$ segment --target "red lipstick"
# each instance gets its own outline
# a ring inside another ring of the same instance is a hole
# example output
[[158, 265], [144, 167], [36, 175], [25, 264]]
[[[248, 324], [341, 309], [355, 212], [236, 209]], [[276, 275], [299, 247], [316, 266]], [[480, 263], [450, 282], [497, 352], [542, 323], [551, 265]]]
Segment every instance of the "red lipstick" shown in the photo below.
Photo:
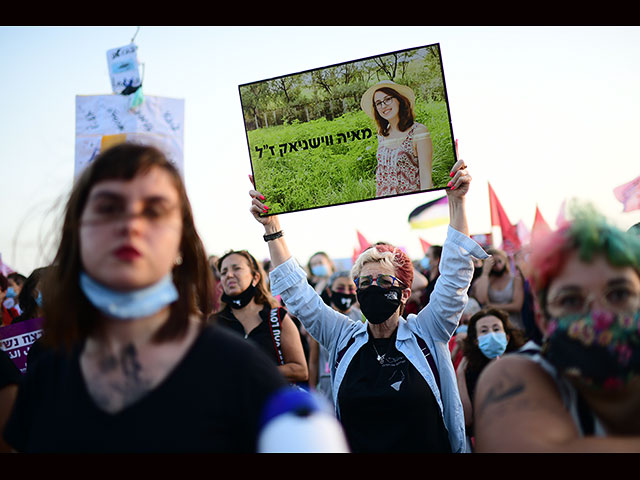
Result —
[[141, 256], [140, 252], [132, 246], [126, 245], [115, 250], [113, 253], [116, 257], [122, 260], [129, 261], [133, 260]]

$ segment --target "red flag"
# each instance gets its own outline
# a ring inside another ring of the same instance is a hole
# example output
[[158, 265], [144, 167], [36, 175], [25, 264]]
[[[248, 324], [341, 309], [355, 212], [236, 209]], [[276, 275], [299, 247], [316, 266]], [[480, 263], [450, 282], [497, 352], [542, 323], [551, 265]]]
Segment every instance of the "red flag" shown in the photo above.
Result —
[[489, 194], [491, 221], [491, 226], [499, 226], [501, 229], [503, 241], [503, 249], [510, 254], [517, 252], [521, 246], [516, 227], [512, 224], [498, 199], [490, 184], [488, 184], [489, 190]]
[[420, 242], [424, 253], [426, 255], [427, 252], [431, 245], [430, 243], [419, 237]]
[[640, 209], [640, 175], [637, 178], [625, 184], [619, 186], [614, 189], [614, 194], [617, 200], [624, 204], [623, 212], [628, 212], [634, 210]]
[[531, 238], [534, 242], [535, 239], [543, 236], [549, 233], [551, 229], [549, 225], [542, 216], [541, 212], [536, 204], [536, 211], [531, 233]]

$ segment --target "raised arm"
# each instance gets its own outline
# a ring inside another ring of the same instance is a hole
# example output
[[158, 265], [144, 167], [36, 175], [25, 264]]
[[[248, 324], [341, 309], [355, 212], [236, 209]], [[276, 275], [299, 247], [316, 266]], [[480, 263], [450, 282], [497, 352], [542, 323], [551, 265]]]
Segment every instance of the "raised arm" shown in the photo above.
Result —
[[451, 179], [448, 185], [451, 188], [446, 191], [448, 199], [450, 222], [451, 227], [467, 236], [469, 235], [465, 204], [466, 194], [468, 193], [470, 185], [471, 177], [466, 170], [466, 163], [462, 160], [458, 160], [450, 172]]
[[[257, 190], [250, 190], [249, 194], [252, 200], [250, 210], [256, 220], [264, 226], [265, 231], [265, 235], [271, 235], [276, 234], [281, 231], [280, 223], [277, 215], [263, 216], [259, 215], [263, 213], [268, 213], [268, 207], [262, 202], [266, 199]], [[270, 254], [271, 261], [274, 268], [286, 262], [291, 256], [287, 245], [283, 235], [267, 242]]]
[[265, 198], [257, 190], [250, 190], [251, 203], [250, 211], [259, 223], [263, 225], [273, 267], [270, 277], [272, 293], [281, 296], [289, 312], [301, 321], [305, 328], [317, 342], [329, 350], [334, 346], [335, 340], [346, 325], [353, 322], [347, 316], [343, 315], [324, 303], [316, 291], [309, 284], [306, 279], [306, 275], [291, 256], [284, 236], [274, 235], [278, 238], [270, 239], [269, 235], [278, 234], [281, 230], [280, 223], [277, 215], [263, 216], [259, 213], [268, 213], [268, 208], [265, 204]]

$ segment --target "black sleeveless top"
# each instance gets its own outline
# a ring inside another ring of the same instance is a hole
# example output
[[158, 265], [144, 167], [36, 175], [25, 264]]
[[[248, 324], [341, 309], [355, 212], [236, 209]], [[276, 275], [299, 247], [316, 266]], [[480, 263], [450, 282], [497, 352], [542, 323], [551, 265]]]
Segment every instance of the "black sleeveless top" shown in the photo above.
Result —
[[[259, 314], [262, 322], [249, 332], [245, 332], [243, 325], [235, 317], [231, 308], [227, 307], [217, 315], [217, 320], [218, 324], [231, 329], [240, 334], [245, 338], [253, 342], [279, 365], [283, 363], [279, 347], [280, 326], [286, 312], [284, 308], [280, 307], [276, 309], [277, 319], [272, 318], [272, 308], [266, 304]], [[272, 331], [272, 324], [274, 327]]]

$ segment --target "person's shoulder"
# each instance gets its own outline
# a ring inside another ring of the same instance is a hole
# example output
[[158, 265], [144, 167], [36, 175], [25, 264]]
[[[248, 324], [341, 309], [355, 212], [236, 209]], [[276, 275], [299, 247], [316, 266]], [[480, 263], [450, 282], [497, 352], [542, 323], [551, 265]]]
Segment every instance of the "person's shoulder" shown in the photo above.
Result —
[[414, 124], [414, 133], [417, 134], [425, 134], [429, 133], [429, 131], [427, 127], [423, 124], [416, 122]]
[[517, 389], [523, 393], [528, 393], [546, 391], [556, 391], [557, 389], [551, 376], [539, 363], [535, 361], [529, 356], [513, 352], [492, 361], [484, 368], [478, 380], [478, 394], [490, 392], [496, 388], [509, 388], [513, 390]]
[[254, 343], [244, 338], [242, 334], [232, 329], [214, 323], [207, 325], [203, 328], [197, 345], [199, 354], [207, 356], [213, 356], [217, 359], [231, 360], [235, 362], [244, 363], [247, 361], [255, 361], [256, 357], [260, 357], [262, 352]]

